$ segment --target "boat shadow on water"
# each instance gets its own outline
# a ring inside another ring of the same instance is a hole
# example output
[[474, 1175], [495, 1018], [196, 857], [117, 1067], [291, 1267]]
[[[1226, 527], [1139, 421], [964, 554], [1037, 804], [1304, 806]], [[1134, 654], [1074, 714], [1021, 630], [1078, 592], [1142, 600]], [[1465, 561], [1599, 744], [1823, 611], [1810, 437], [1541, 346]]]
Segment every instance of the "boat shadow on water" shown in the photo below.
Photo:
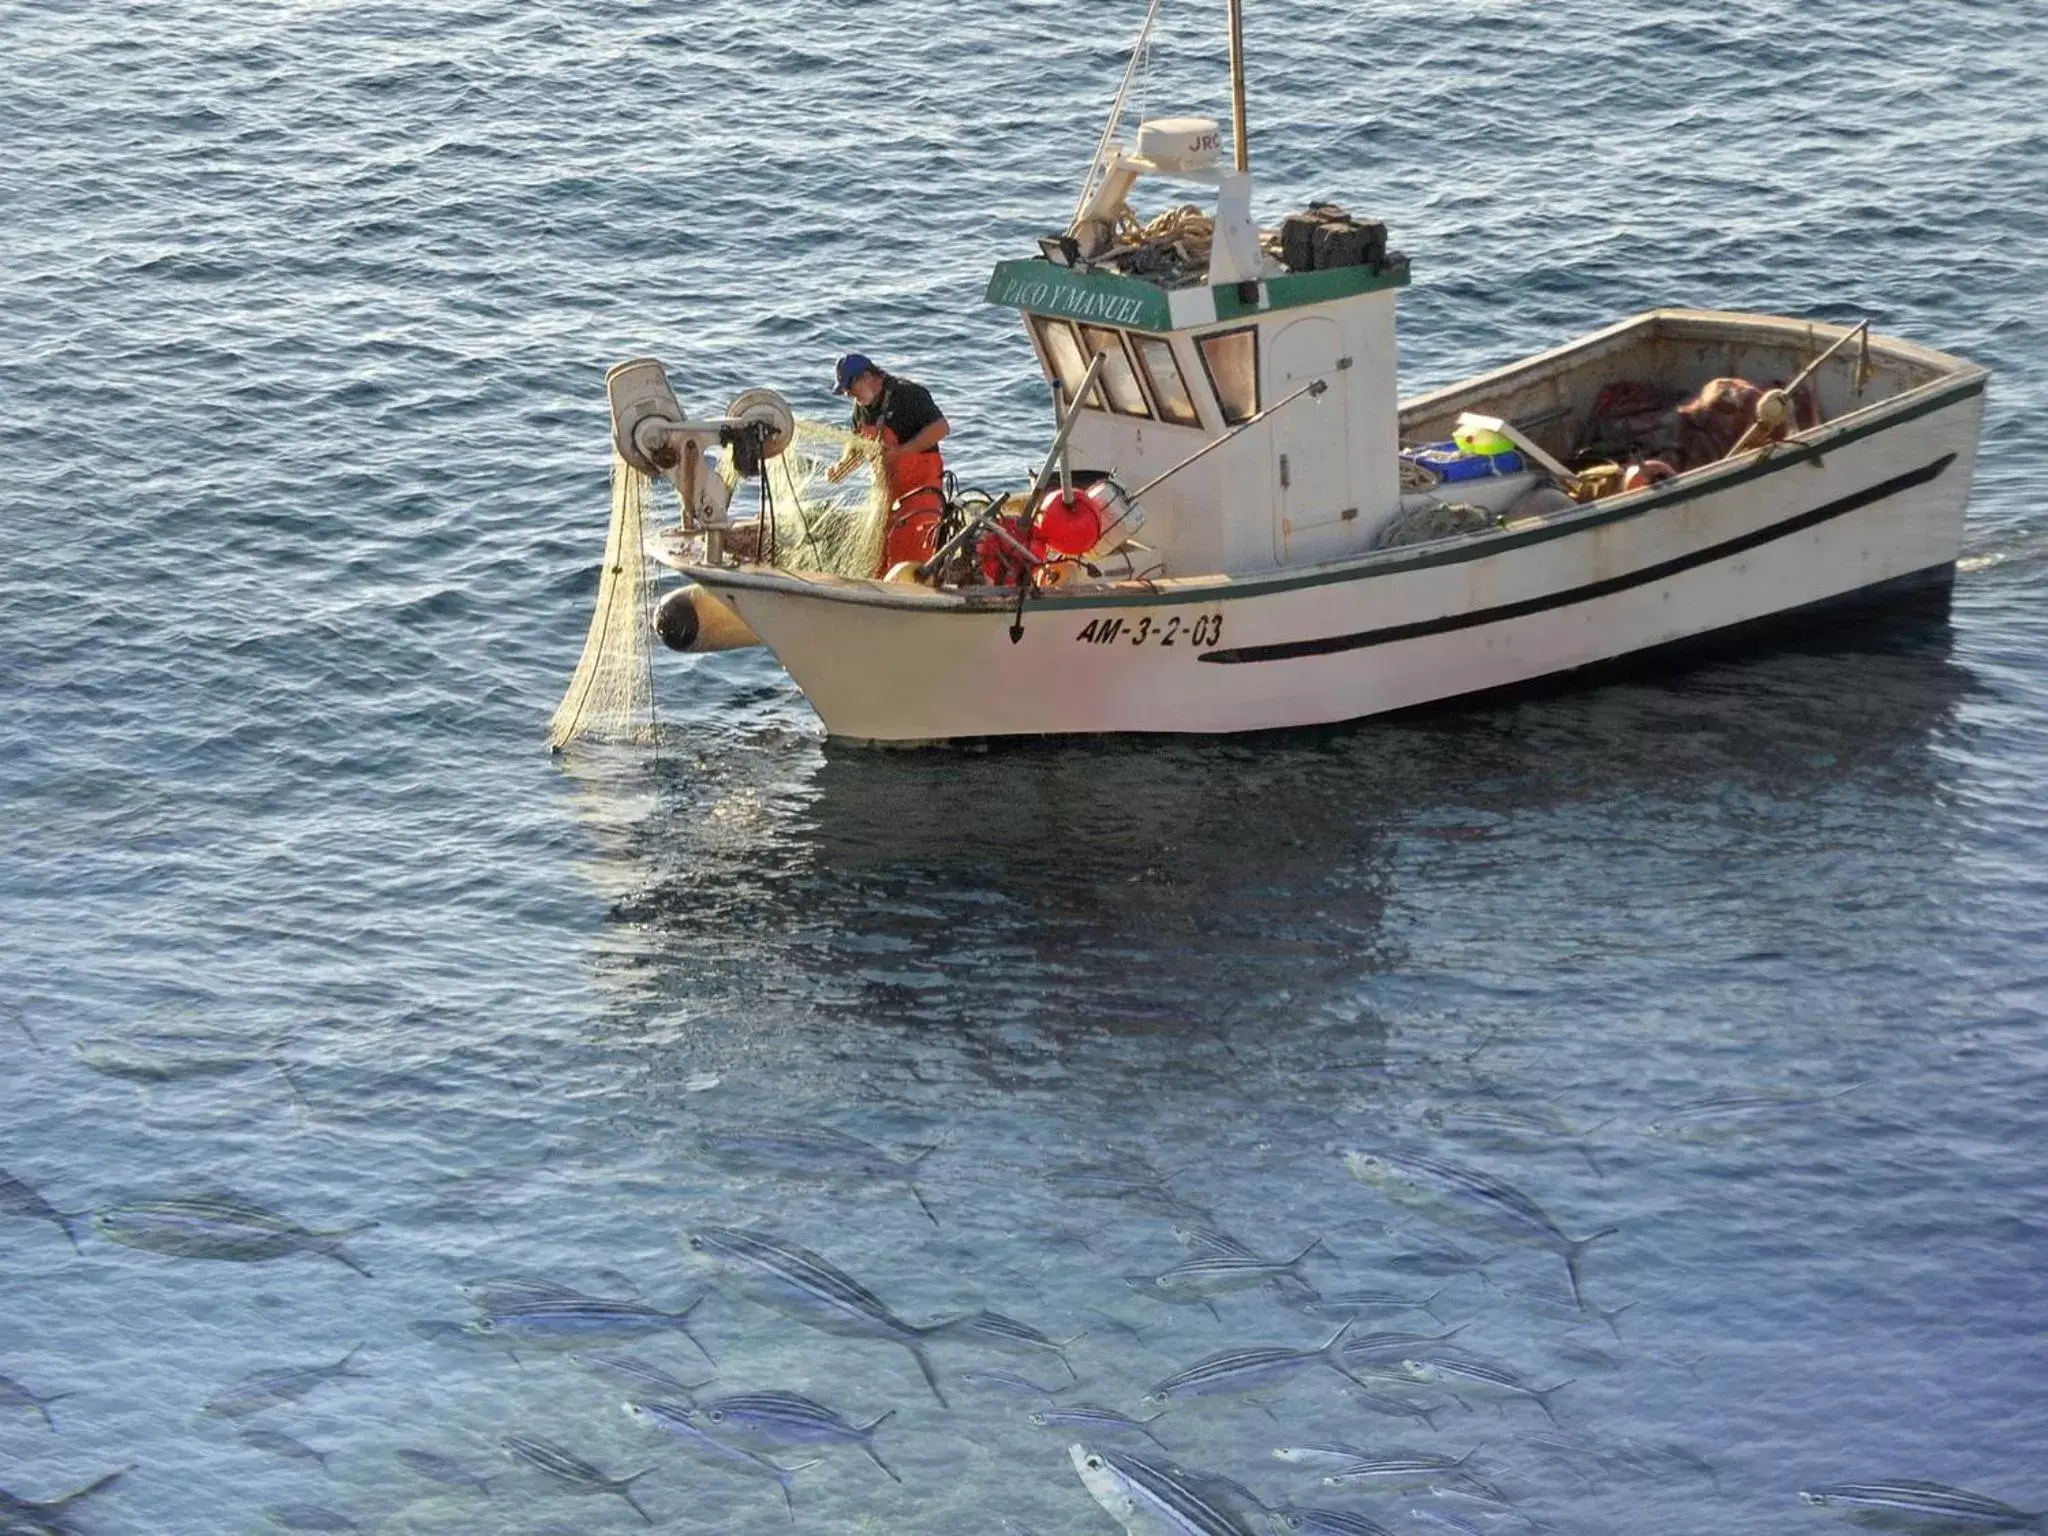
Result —
[[1642, 668], [1605, 684], [1343, 726], [1225, 738], [1012, 739], [981, 749], [875, 750], [783, 734], [665, 753], [650, 812], [611, 838], [618, 889], [605, 965], [607, 984], [628, 1010], [755, 1018], [774, 1008], [829, 1030], [856, 1019], [866, 1034], [953, 1032], [996, 1072], [1003, 1023], [1028, 1021], [1030, 1034], [1232, 1038], [1248, 999], [1269, 1034], [1273, 1001], [1304, 1018], [1335, 1006], [1360, 1026], [1359, 982], [1403, 967], [1408, 939], [1388, 913], [1456, 866], [1468, 880], [1539, 857], [1578, 822], [1602, 837], [1614, 817], [1651, 825], [1726, 806], [1766, 829], [1781, 816], [1789, 838], [1851, 794], [1898, 828], [1928, 827], [1943, 814], [1944, 739], [1954, 735], [1972, 675], [1951, 659], [1952, 631], [1940, 610], [1889, 610], [1721, 661]]

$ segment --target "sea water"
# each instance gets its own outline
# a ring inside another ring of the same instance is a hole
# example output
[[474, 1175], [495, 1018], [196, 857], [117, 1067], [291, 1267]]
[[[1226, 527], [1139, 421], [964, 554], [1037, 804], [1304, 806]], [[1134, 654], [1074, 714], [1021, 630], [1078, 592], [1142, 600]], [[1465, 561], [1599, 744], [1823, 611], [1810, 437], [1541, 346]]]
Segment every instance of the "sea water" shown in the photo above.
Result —
[[[1862, 319], [1994, 369], [1964, 560], [1949, 615], [1902, 614], [1708, 665], [1499, 707], [1272, 737], [902, 754], [837, 748], [764, 652], [659, 660], [661, 746], [548, 760], [539, 737], [579, 649], [605, 530], [607, 364], [659, 354], [694, 411], [763, 384], [828, 417], [831, 358], [853, 347], [934, 388], [963, 481], [1007, 487], [1042, 455], [1051, 413], [1015, 315], [979, 303], [988, 270], [1067, 216], [1140, 12], [1136, 5], [332, 4], [257, 8], [20, 4], [0, 12], [0, 731], [0, 1165], [73, 1221], [0, 1216], [0, 1373], [50, 1404], [0, 1406], [0, 1487], [39, 1501], [132, 1467], [72, 1515], [89, 1532], [629, 1530], [640, 1516], [506, 1455], [504, 1436], [541, 1436], [619, 1478], [664, 1529], [767, 1533], [792, 1527], [765, 1470], [702, 1458], [621, 1412], [627, 1393], [553, 1348], [486, 1337], [460, 1283], [506, 1273], [674, 1311], [707, 1283], [681, 1239], [704, 1225], [751, 1225], [821, 1254], [911, 1326], [994, 1309], [1065, 1343], [1064, 1357], [932, 1339], [943, 1408], [900, 1343], [834, 1334], [716, 1287], [679, 1332], [614, 1344], [714, 1395], [797, 1390], [875, 1431], [898, 1485], [852, 1446], [781, 1450], [802, 1531], [1112, 1532], [1015, 1377], [1129, 1414], [1173, 1371], [1236, 1345], [1320, 1346], [1335, 1328], [1286, 1280], [1174, 1306], [1155, 1284], [1198, 1224], [1300, 1266], [1307, 1287], [1440, 1295], [1358, 1327], [1440, 1333], [1553, 1397], [1369, 1385], [1437, 1410], [1434, 1424], [1376, 1413], [1319, 1363], [1244, 1394], [1171, 1401], [1156, 1434], [1101, 1442], [1243, 1483], [1259, 1501], [1350, 1508], [1391, 1528], [1760, 1534], [1826, 1528], [1796, 1492], [1829, 1482], [1925, 1478], [2044, 1508], [2048, 1052], [2043, 1022], [2048, 383], [2038, 277], [2048, 259], [2048, 51], [2030, 5], [1249, 5], [1252, 155], [1268, 214], [1323, 196], [1387, 222], [1417, 272], [1402, 301], [1404, 392], [1442, 384], [1660, 303]], [[318, 1252], [240, 1263], [119, 1245], [82, 1214], [223, 1188], [346, 1242], [368, 1277]], [[1586, 1249], [1582, 1311], [1554, 1248], [1400, 1204], [1345, 1171], [1351, 1149], [1421, 1152], [1506, 1180]], [[1459, 1456], [1508, 1508], [1414, 1485], [1346, 1492], [1271, 1451], [1321, 1441]], [[707, 1153], [707, 1137], [786, 1124], [837, 1129], [918, 1164], [904, 1176], [816, 1178]], [[1140, 108], [1228, 117], [1221, 7], [1166, 13]], [[238, 1420], [201, 1409], [252, 1372], [331, 1364], [360, 1343], [349, 1371]], [[492, 1491], [431, 1480], [397, 1451], [444, 1455]]]

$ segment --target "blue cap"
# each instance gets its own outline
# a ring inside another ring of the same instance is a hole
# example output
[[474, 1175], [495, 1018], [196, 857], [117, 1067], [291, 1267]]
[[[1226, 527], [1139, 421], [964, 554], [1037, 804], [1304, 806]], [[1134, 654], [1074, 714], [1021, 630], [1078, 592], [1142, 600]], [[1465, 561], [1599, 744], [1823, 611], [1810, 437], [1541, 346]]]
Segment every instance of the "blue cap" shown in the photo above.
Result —
[[850, 352], [837, 359], [834, 394], [843, 395], [848, 393], [853, 382], [867, 372], [879, 371], [869, 357], [857, 352]]

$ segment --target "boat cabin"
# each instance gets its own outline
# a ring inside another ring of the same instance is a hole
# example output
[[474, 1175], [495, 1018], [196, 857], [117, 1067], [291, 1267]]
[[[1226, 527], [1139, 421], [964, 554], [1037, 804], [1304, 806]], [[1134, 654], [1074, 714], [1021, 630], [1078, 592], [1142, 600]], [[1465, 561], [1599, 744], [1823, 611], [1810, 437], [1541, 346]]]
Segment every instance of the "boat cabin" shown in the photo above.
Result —
[[[987, 301], [1019, 310], [1062, 414], [1078, 409], [1067, 452], [1077, 474], [1109, 474], [1128, 491], [1146, 486], [1210, 444], [1198, 471], [1173, 475], [1143, 493], [1144, 545], [1169, 574], [1247, 573], [1321, 562], [1364, 552], [1401, 507], [1394, 297], [1409, 280], [1406, 259], [1385, 250], [1383, 233], [1332, 210], [1311, 210], [1268, 232], [1250, 225], [1250, 175], [1215, 175], [1200, 152], [1179, 157], [1161, 151], [1159, 125], [1144, 126], [1137, 156], [1120, 151], [1092, 205], [1066, 236], [1045, 240], [1039, 258], [999, 263], [986, 292]], [[1139, 173], [1171, 176], [1219, 186], [1214, 218], [1189, 204], [1141, 226], [1123, 199]], [[1197, 139], [1215, 124], [1171, 119], [1168, 133]], [[1103, 358], [1096, 383], [1080, 393], [1089, 364]]]

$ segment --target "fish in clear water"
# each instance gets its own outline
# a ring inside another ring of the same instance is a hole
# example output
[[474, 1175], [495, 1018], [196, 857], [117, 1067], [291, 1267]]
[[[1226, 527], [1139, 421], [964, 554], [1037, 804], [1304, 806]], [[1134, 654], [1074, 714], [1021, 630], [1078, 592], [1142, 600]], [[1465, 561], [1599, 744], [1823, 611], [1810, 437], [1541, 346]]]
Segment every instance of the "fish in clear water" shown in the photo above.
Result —
[[100, 1074], [140, 1083], [159, 1084], [236, 1075], [253, 1067], [269, 1065], [268, 1057], [245, 1053], [212, 1054], [191, 1050], [165, 1050], [145, 1045], [136, 1040], [97, 1038], [77, 1042], [73, 1049], [80, 1064]]
[[1242, 1490], [1224, 1480], [1207, 1478], [1127, 1453], [1076, 1443], [1068, 1445], [1069, 1459], [1085, 1488], [1101, 1507], [1123, 1525], [1129, 1536], [1258, 1536], [1248, 1517]]
[[482, 1335], [471, 1332], [469, 1322], [444, 1319], [419, 1319], [407, 1322], [407, 1330], [420, 1339], [443, 1347], [461, 1349], [480, 1354], [490, 1352], [506, 1354], [517, 1364], [523, 1365], [517, 1354], [518, 1339], [501, 1335]]
[[1179, 1289], [1211, 1295], [1278, 1281], [1290, 1282], [1313, 1297], [1316, 1293], [1301, 1271], [1309, 1256], [1324, 1244], [1319, 1236], [1290, 1258], [1272, 1261], [1257, 1255], [1210, 1253], [1168, 1269], [1154, 1277], [1154, 1285], [1163, 1290]]
[[488, 1479], [470, 1471], [452, 1458], [435, 1452], [413, 1448], [399, 1448], [393, 1452], [395, 1458], [422, 1477], [444, 1486], [475, 1489], [486, 1494], [491, 1492]]
[[1377, 1311], [1421, 1311], [1442, 1321], [1431, 1305], [1444, 1293], [1442, 1287], [1426, 1296], [1415, 1297], [1374, 1290], [1357, 1290], [1325, 1294], [1298, 1302], [1300, 1310], [1314, 1316], [1337, 1319], [1357, 1319]]
[[637, 1392], [659, 1399], [687, 1403], [694, 1402], [694, 1394], [709, 1382], [687, 1383], [635, 1356], [601, 1352], [580, 1352], [569, 1356], [570, 1360], [584, 1369]]
[[1499, 1254], [1480, 1254], [1436, 1237], [1423, 1235], [1389, 1224], [1380, 1227], [1385, 1236], [1404, 1245], [1401, 1251], [1385, 1256], [1379, 1261], [1383, 1267], [1421, 1276], [1448, 1278], [1483, 1269], [1500, 1258]]
[[1463, 1456], [1453, 1457], [1431, 1452], [1403, 1452], [1377, 1456], [1365, 1456], [1336, 1468], [1323, 1477], [1324, 1484], [1337, 1487], [1365, 1484], [1391, 1486], [1404, 1483], [1423, 1482], [1459, 1471], [1474, 1452], [1468, 1450]]
[[1163, 1304], [1180, 1306], [1189, 1305], [1200, 1306], [1219, 1322], [1221, 1318], [1211, 1297], [1198, 1291], [1187, 1291], [1175, 1289], [1163, 1289], [1156, 1284], [1156, 1275], [1139, 1273], [1121, 1276], [1125, 1286], [1138, 1295]]
[[238, 1262], [261, 1262], [303, 1252], [319, 1253], [367, 1277], [372, 1273], [342, 1246], [343, 1240], [378, 1226], [374, 1221], [343, 1228], [323, 1230], [306, 1228], [229, 1191], [128, 1202], [93, 1214], [93, 1227], [102, 1235], [125, 1246], [182, 1257]]
[[1071, 1163], [1050, 1170], [1045, 1177], [1055, 1192], [1070, 1197], [1127, 1201], [1166, 1215], [1188, 1215], [1206, 1219], [1210, 1213], [1183, 1200], [1171, 1190], [1170, 1179], [1134, 1157], [1112, 1163], [1089, 1162]]
[[303, 1397], [328, 1380], [364, 1377], [367, 1373], [348, 1369], [363, 1345], [358, 1343], [333, 1363], [318, 1366], [280, 1368], [255, 1373], [241, 1379], [207, 1399], [198, 1412], [204, 1418], [241, 1418]]
[[4, 1169], [0, 1169], [0, 1215], [52, 1222], [62, 1230], [76, 1252], [81, 1252], [71, 1223], [88, 1219], [90, 1212], [66, 1213], [55, 1208], [33, 1187]]
[[1289, 1375], [1312, 1364], [1323, 1364], [1357, 1384], [1357, 1378], [1344, 1366], [1340, 1352], [1351, 1324], [1346, 1323], [1322, 1346], [1306, 1349], [1277, 1346], [1244, 1346], [1219, 1351], [1160, 1381], [1145, 1395], [1145, 1402], [1163, 1404], [1179, 1396], [1203, 1396], [1240, 1392]]
[[1543, 1243], [1564, 1259], [1575, 1299], [1584, 1302], [1579, 1262], [1589, 1245], [1618, 1233], [1618, 1227], [1608, 1227], [1579, 1238], [1569, 1237], [1537, 1203], [1517, 1188], [1477, 1169], [1425, 1157], [1381, 1151], [1351, 1150], [1343, 1155], [1348, 1170], [1362, 1182], [1373, 1184], [1395, 1199], [1510, 1235]]
[[1069, 1387], [1051, 1388], [1014, 1373], [1005, 1371], [966, 1371], [959, 1374], [957, 1379], [969, 1385], [988, 1387], [1009, 1392], [1052, 1399]]
[[275, 1430], [255, 1428], [243, 1431], [237, 1438], [253, 1448], [288, 1459], [315, 1461], [326, 1471], [328, 1453], [320, 1451], [291, 1435]]
[[1018, 1353], [1048, 1353], [1059, 1360], [1073, 1383], [1079, 1382], [1063, 1350], [1083, 1337], [1085, 1333], [1057, 1341], [1035, 1327], [1003, 1314], [984, 1309], [972, 1315], [951, 1321], [938, 1330], [946, 1336], [984, 1344]]
[[692, 1423], [697, 1410], [687, 1405], [656, 1402], [624, 1404], [624, 1410], [628, 1416], [645, 1425], [665, 1431], [692, 1449], [715, 1460], [745, 1466], [768, 1473], [779, 1484], [791, 1522], [795, 1521], [792, 1488], [794, 1474], [816, 1464], [814, 1460], [788, 1468], [758, 1454], [714, 1437]]
[[1291, 1464], [1309, 1466], [1336, 1466], [1368, 1459], [1370, 1453], [1360, 1448], [1339, 1442], [1321, 1442], [1313, 1444], [1275, 1448], [1271, 1453], [1274, 1458]]
[[1159, 1411], [1144, 1419], [1137, 1419], [1096, 1404], [1074, 1404], [1057, 1408], [1034, 1411], [1028, 1415], [1029, 1421], [1040, 1427], [1063, 1431], [1072, 1430], [1116, 1430], [1142, 1434], [1163, 1450], [1170, 1450], [1149, 1426], [1163, 1416]]
[[73, 1507], [115, 1485], [135, 1469], [132, 1465], [104, 1475], [70, 1493], [53, 1500], [41, 1501], [27, 1499], [0, 1488], [0, 1531], [12, 1536], [67, 1536], [75, 1530], [68, 1517]]
[[1835, 1089], [1814, 1093], [1788, 1091], [1722, 1095], [1694, 1101], [1670, 1108], [1643, 1127], [1649, 1135], [1681, 1138], [1711, 1134], [1758, 1116], [1815, 1109], [1870, 1085], [1867, 1081], [1860, 1081]]
[[1274, 1536], [1393, 1536], [1385, 1527], [1359, 1513], [1293, 1505], [1287, 1505], [1269, 1512], [1268, 1517]]
[[42, 1419], [49, 1430], [54, 1432], [56, 1427], [47, 1405], [74, 1395], [69, 1391], [38, 1396], [18, 1381], [0, 1374], [0, 1408], [32, 1408]]
[[1554, 1320], [1570, 1323], [1603, 1322], [1618, 1341], [1622, 1339], [1619, 1320], [1640, 1303], [1632, 1301], [1610, 1310], [1566, 1291], [1539, 1284], [1525, 1284], [1511, 1287], [1499, 1287], [1498, 1292], [1503, 1299]]
[[1481, 1141], [1522, 1146], [1560, 1144], [1575, 1149], [1596, 1176], [1604, 1177], [1604, 1171], [1583, 1138], [1611, 1123], [1612, 1115], [1581, 1129], [1558, 1117], [1529, 1110], [1512, 1109], [1498, 1104], [1464, 1102], [1431, 1107], [1422, 1113], [1421, 1121], [1439, 1134]]
[[2048, 1529], [2048, 1513], [2025, 1511], [1996, 1499], [1951, 1485], [1927, 1481], [1905, 1480], [1823, 1485], [1797, 1491], [1800, 1504], [1834, 1513], [1859, 1523], [1938, 1525], [1954, 1531], [2035, 1530]]
[[270, 1522], [286, 1529], [331, 1532], [357, 1532], [362, 1528], [347, 1516], [307, 1502], [266, 1506], [264, 1513]]
[[1447, 1355], [1434, 1355], [1423, 1358], [1403, 1358], [1401, 1368], [1415, 1380], [1433, 1383], [1450, 1383], [1487, 1388], [1535, 1401], [1554, 1423], [1556, 1418], [1548, 1398], [1574, 1381], [1569, 1378], [1543, 1390], [1532, 1387], [1516, 1372], [1498, 1364]]
[[821, 1444], [857, 1444], [893, 1482], [903, 1480], [880, 1456], [872, 1442], [876, 1429], [896, 1413], [889, 1409], [864, 1424], [856, 1424], [809, 1398], [789, 1392], [757, 1392], [724, 1398], [700, 1405], [697, 1411], [711, 1434], [744, 1446], [771, 1449]]
[[516, 1275], [495, 1275], [460, 1281], [458, 1288], [467, 1300], [485, 1313], [513, 1309], [528, 1303], [555, 1300], [583, 1300], [592, 1299], [574, 1288], [541, 1278]]
[[681, 1332], [710, 1363], [717, 1364], [706, 1347], [689, 1327], [687, 1322], [704, 1298], [702, 1293], [673, 1313], [635, 1302], [612, 1301], [588, 1297], [536, 1299], [468, 1323], [468, 1331], [483, 1337], [500, 1337], [525, 1343], [555, 1344], [602, 1339], [637, 1338], [664, 1331]]
[[508, 1435], [500, 1438], [500, 1446], [515, 1460], [534, 1467], [554, 1479], [569, 1492], [582, 1495], [608, 1494], [623, 1499], [650, 1527], [654, 1520], [633, 1496], [630, 1486], [656, 1469], [651, 1468], [620, 1478], [613, 1478], [560, 1446], [539, 1437]]
[[1260, 1257], [1256, 1251], [1236, 1238], [1206, 1223], [1194, 1222], [1179, 1222], [1172, 1227], [1172, 1235], [1183, 1245], [1205, 1253], [1251, 1259]]
[[722, 1227], [704, 1227], [687, 1233], [684, 1245], [701, 1262], [714, 1267], [735, 1290], [824, 1331], [852, 1337], [890, 1340], [910, 1351], [933, 1394], [942, 1406], [949, 1406], [925, 1348], [926, 1340], [950, 1330], [960, 1318], [926, 1325], [907, 1324], [884, 1305], [872, 1291], [810, 1250], [767, 1234]]
[[1426, 1506], [1415, 1506], [1408, 1511], [1411, 1516], [1424, 1522], [1455, 1533], [1459, 1536], [1487, 1536], [1485, 1528], [1450, 1513]]
[[1356, 1371], [1378, 1366], [1398, 1368], [1401, 1360], [1422, 1346], [1447, 1342], [1462, 1333], [1467, 1325], [1461, 1324], [1436, 1334], [1421, 1334], [1399, 1331], [1382, 1331], [1347, 1337], [1343, 1351], [1346, 1360]]
[[699, 1158], [732, 1172], [765, 1174], [817, 1180], [862, 1180], [903, 1183], [933, 1226], [940, 1224], [916, 1181], [917, 1170], [936, 1147], [923, 1145], [907, 1158], [896, 1158], [881, 1148], [850, 1135], [822, 1126], [754, 1125], [704, 1131], [690, 1139]]

